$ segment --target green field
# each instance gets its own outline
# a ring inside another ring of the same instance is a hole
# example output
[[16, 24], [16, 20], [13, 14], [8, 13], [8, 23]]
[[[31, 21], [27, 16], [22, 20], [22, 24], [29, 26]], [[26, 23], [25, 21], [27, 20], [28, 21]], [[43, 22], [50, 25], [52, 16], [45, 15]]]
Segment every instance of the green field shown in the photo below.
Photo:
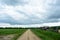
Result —
[[1, 29], [0, 30], [0, 35], [7, 35], [12, 34], [16, 34], [14, 38], [11, 40], [15, 40], [27, 30], [25, 29], [21, 29], [17, 28], [13, 29], [15, 28], [8, 29], [10, 28], [3, 28]]
[[16, 29], [12, 28], [0, 28], [0, 35], [5, 35], [16, 34], [14, 38], [11, 40], [15, 40], [24, 33], [27, 29], [31, 29], [31, 31], [43, 40], [60, 40], [60, 33], [55, 32], [48, 30], [44, 30], [36, 28], [35, 29], [33, 28], [34, 29], [30, 28], [25, 29], [23, 28], [14, 28]]
[[58, 33], [46, 30], [38, 29], [31, 29], [32, 31], [33, 32], [39, 37], [43, 40], [60, 40], [60, 34]]

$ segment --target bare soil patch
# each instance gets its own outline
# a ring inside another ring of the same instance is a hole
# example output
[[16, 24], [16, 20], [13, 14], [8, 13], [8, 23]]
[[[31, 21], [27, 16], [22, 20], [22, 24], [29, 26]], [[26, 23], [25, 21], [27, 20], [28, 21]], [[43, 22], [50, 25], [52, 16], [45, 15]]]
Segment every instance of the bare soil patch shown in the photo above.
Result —
[[0, 35], [0, 40], [12, 40], [13, 39], [15, 35], [13, 34], [11, 35]]

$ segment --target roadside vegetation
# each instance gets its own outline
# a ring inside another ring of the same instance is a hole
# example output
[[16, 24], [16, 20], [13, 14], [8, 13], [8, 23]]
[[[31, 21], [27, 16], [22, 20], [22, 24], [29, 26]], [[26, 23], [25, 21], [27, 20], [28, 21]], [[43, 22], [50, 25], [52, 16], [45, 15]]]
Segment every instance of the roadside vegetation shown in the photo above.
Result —
[[31, 29], [33, 33], [34, 32], [38, 37], [42, 38], [42, 40], [60, 40], [60, 33], [58, 33], [48, 30], [36, 29]]
[[15, 35], [13, 39], [11, 40], [15, 40], [24, 33], [27, 29], [19, 28], [0, 28], [0, 35], [9, 35], [11, 34]]

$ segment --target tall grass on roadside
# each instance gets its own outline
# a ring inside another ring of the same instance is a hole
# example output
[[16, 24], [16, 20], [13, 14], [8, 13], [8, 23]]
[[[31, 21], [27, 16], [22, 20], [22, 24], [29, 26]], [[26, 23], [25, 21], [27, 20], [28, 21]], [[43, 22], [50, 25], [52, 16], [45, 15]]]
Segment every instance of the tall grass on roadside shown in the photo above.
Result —
[[22, 28], [23, 29], [18, 28], [20, 29], [16, 28], [17, 29], [11, 28], [12, 29], [6, 28], [8, 29], [3, 28], [1, 29], [0, 30], [0, 35], [4, 35], [15, 34], [15, 37], [11, 40], [15, 40], [20, 36], [27, 30], [25, 29], [24, 29]]
[[23, 29], [0, 29], [0, 35], [4, 35], [13, 34], [17, 34], [25, 30]]
[[55, 32], [47, 31], [39, 29], [32, 29], [32, 30], [35, 34], [41, 38], [43, 39], [41, 40], [60, 40], [60, 34]]

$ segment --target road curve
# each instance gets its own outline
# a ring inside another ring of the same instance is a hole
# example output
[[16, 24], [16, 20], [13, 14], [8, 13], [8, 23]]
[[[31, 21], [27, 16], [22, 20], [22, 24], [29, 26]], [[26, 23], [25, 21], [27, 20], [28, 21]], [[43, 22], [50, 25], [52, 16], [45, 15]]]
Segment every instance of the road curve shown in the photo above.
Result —
[[42, 40], [34, 34], [29, 28], [24, 34], [20, 36], [17, 40]]

